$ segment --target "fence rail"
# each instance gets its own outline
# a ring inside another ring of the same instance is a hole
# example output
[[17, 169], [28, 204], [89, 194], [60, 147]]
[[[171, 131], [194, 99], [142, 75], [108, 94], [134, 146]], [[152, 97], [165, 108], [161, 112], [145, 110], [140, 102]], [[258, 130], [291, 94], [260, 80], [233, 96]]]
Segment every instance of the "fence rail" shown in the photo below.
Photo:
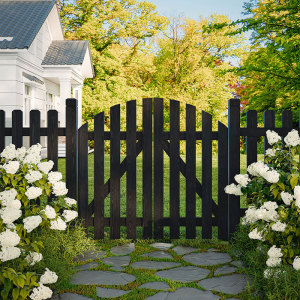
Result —
[[[247, 111], [247, 128], [240, 128], [240, 103], [238, 99], [229, 99], [228, 112], [228, 127], [218, 121], [218, 131], [212, 131], [212, 115], [202, 111], [202, 131], [196, 129], [196, 107], [186, 104], [186, 131], [180, 131], [180, 118], [179, 101], [171, 100], [169, 105], [170, 123], [170, 131], [164, 131], [164, 101], [160, 98], [145, 98], [142, 105], [142, 131], [137, 131], [136, 110], [136, 100], [126, 102], [126, 131], [120, 131], [120, 104], [110, 108], [110, 131], [104, 131], [105, 116], [103, 111], [94, 117], [94, 132], [88, 132], [88, 125], [84, 124], [78, 129], [77, 99], [67, 99], [66, 116], [66, 128], [58, 128], [58, 111], [49, 110], [47, 114], [47, 128], [40, 128], [40, 112], [36, 110], [30, 111], [30, 126], [23, 129], [23, 116], [20, 110], [12, 111], [12, 128], [5, 128], [5, 112], [0, 110], [0, 151], [5, 147], [5, 137], [10, 136], [17, 147], [23, 146], [23, 136], [29, 136], [30, 145], [40, 142], [42, 136], [47, 136], [47, 158], [54, 161], [54, 170], [58, 169], [58, 136], [66, 136], [66, 182], [70, 197], [78, 199], [78, 207], [79, 217], [84, 219], [86, 226], [94, 226], [94, 238], [104, 238], [105, 227], [110, 227], [110, 238], [120, 238], [120, 226], [126, 226], [128, 238], [136, 239], [137, 227], [142, 227], [143, 238], [163, 238], [164, 227], [170, 227], [170, 238], [179, 238], [181, 225], [186, 228], [186, 238], [196, 238], [196, 226], [202, 226], [202, 238], [208, 239], [212, 237], [212, 226], [218, 227], [218, 238], [228, 240], [231, 236], [245, 211], [240, 205], [240, 197], [225, 194], [224, 187], [234, 181], [234, 177], [240, 170], [240, 137], [246, 137], [247, 166], [257, 160], [258, 137], [264, 136], [264, 150], [269, 148], [265, 135], [269, 128], [284, 136], [292, 129], [292, 111], [282, 111], [282, 128], [275, 128], [275, 111], [266, 111], [264, 115], [264, 128], [257, 128], [257, 111]], [[88, 177], [88, 144], [90, 140], [94, 140], [94, 188], [93, 201], [89, 204]], [[218, 140], [218, 177], [217, 199], [212, 199], [212, 140]], [[169, 179], [170, 216], [164, 218], [164, 154], [170, 157]], [[142, 151], [142, 217], [137, 217], [137, 179], [136, 158]], [[120, 216], [120, 179], [126, 172], [126, 217]], [[202, 182], [196, 177], [196, 143], [202, 140]], [[184, 176], [186, 181], [185, 201], [186, 209], [184, 217], [180, 215], [180, 174]], [[110, 178], [105, 182], [105, 151], [104, 144], [105, 140], [110, 140]], [[196, 217], [196, 195], [202, 199], [202, 217]], [[180, 141], [185, 141], [186, 161], [182, 160], [179, 151]], [[110, 194], [110, 217], [105, 217], [105, 198]], [[120, 145], [122, 140], [126, 142], [126, 157], [121, 162]]]

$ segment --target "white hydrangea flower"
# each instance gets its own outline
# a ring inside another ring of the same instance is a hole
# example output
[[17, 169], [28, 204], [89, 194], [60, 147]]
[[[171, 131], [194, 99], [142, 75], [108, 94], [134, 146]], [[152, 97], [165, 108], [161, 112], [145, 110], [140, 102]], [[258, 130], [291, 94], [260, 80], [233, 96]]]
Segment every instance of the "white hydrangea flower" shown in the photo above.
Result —
[[32, 230], [33, 230], [39, 226], [42, 221], [42, 218], [39, 216], [30, 216], [23, 219], [24, 226], [24, 230], [25, 228], [29, 234]]
[[274, 244], [268, 251], [268, 253], [267, 251], [269, 257], [282, 257], [283, 255], [281, 251], [281, 248], [277, 248]]
[[286, 271], [278, 269], [266, 268], [268, 269], [265, 269], [264, 273], [264, 277], [269, 279], [270, 278], [274, 277], [277, 278], [282, 277], [282, 275], [286, 273]]
[[284, 232], [284, 231], [287, 226], [288, 225], [279, 221], [276, 222], [276, 223], [271, 226], [272, 230], [279, 232]]
[[62, 215], [65, 220], [65, 222], [69, 222], [78, 217], [78, 212], [73, 210], [64, 210]]
[[42, 177], [42, 173], [38, 171], [32, 170], [30, 170], [28, 174], [25, 175], [25, 179], [30, 183], [32, 183], [41, 179]]
[[0, 210], [0, 216], [2, 219], [3, 223], [8, 224], [12, 223], [21, 217], [22, 213], [23, 212], [19, 209], [17, 209], [9, 207], [5, 207], [1, 209]]
[[293, 264], [293, 268], [296, 270], [300, 270], [300, 257], [298, 256], [297, 255], [294, 259]]
[[279, 265], [280, 265], [281, 261], [281, 258], [277, 257], [271, 257], [267, 259], [266, 264], [267, 266], [271, 267], [275, 267]]
[[26, 154], [26, 150], [27, 151], [25, 147], [24, 146], [22, 147], [17, 149], [16, 152], [16, 159], [20, 161], [24, 161], [23, 160]]
[[42, 148], [41, 144], [38, 143], [33, 145], [29, 148], [28, 147], [27, 154], [29, 154], [40, 155], [40, 151], [41, 153]]
[[14, 247], [18, 245], [20, 241], [20, 237], [19, 236], [16, 232], [17, 231], [12, 231], [8, 229], [6, 229], [6, 230], [0, 233], [0, 245], [3, 247]]
[[24, 159], [23, 162], [23, 164], [27, 164], [30, 165], [34, 164], [36, 165], [41, 161], [41, 157], [40, 155], [32, 154], [27, 154]]
[[276, 210], [278, 208], [278, 204], [274, 201], [267, 201], [260, 207], [263, 208], [264, 208], [268, 210]]
[[250, 178], [249, 178], [248, 174], [238, 174], [237, 176], [236, 174], [234, 178], [235, 180], [240, 186], [245, 187], [247, 186], [248, 182], [250, 182]]
[[3, 206], [12, 208], [20, 210], [19, 209], [21, 208], [21, 204], [22, 205], [20, 200], [16, 199], [12, 200], [9, 200], [11, 201], [5, 200], [3, 200], [1, 201]]
[[63, 196], [67, 194], [68, 192], [68, 188], [67, 190], [65, 182], [54, 182], [52, 186], [53, 190], [53, 194], [56, 196]]
[[0, 200], [4, 200], [8, 201], [13, 200], [15, 199], [17, 195], [17, 191], [14, 189], [8, 189], [10, 190], [5, 190], [1, 192], [0, 193]]
[[291, 146], [294, 147], [300, 145], [300, 139], [299, 134], [297, 130], [293, 129], [292, 131], [288, 133], [286, 137], [284, 138], [284, 142], [285, 142], [287, 146]]
[[48, 176], [48, 180], [52, 185], [57, 182], [61, 180], [62, 178], [62, 173], [60, 172], [55, 171], [54, 173], [53, 171], [49, 173]]
[[58, 277], [55, 272], [50, 271], [47, 267], [46, 270], [42, 276], [41, 275], [39, 283], [44, 284], [52, 284], [56, 282], [57, 282]]
[[267, 138], [269, 144], [272, 145], [276, 143], [281, 140], [281, 138], [276, 132], [271, 130], [267, 130], [266, 134]]
[[1, 251], [0, 252], [0, 260], [3, 262], [10, 260], [12, 260], [18, 258], [21, 254], [21, 252], [19, 248], [15, 247], [2, 247]]
[[1, 157], [2, 157], [7, 161], [11, 160], [15, 158], [16, 158], [16, 150], [15, 145], [11, 144], [6, 147], [5, 148], [1, 153]]
[[49, 287], [45, 286], [42, 284], [40, 284], [39, 287], [34, 288], [32, 291], [32, 292], [29, 297], [33, 300], [42, 300], [47, 299], [52, 297], [52, 291]]
[[18, 161], [9, 161], [9, 162], [3, 165], [3, 169], [5, 170], [7, 174], [15, 174], [18, 170], [20, 165]]
[[299, 209], [300, 207], [300, 186], [295, 186], [294, 191], [294, 197], [296, 201], [295, 200], [295, 204]]
[[50, 160], [46, 162], [42, 162], [38, 163], [38, 165], [37, 166], [40, 171], [46, 174], [48, 174], [51, 169], [52, 171], [53, 165], [54, 167], [54, 162], [51, 160]]
[[47, 218], [50, 219], [55, 219], [56, 215], [56, 211], [55, 210], [52, 206], [48, 205], [46, 205], [45, 209], [41, 211], [44, 212]]
[[242, 224], [245, 225], [249, 225], [253, 224], [258, 220], [259, 220], [257, 213], [257, 209], [253, 206], [249, 206], [247, 210], [245, 211], [245, 215], [242, 220]]
[[264, 237], [261, 231], [258, 231], [256, 227], [255, 229], [251, 231], [248, 235], [250, 239], [255, 239], [259, 240], [264, 241]]
[[233, 183], [231, 184], [226, 186], [224, 190], [225, 190], [225, 193], [230, 194], [232, 194], [238, 196], [242, 196], [243, 194], [241, 190], [241, 186], [240, 185], [236, 185]]
[[263, 177], [263, 176], [270, 168], [265, 164], [261, 161], [260, 161], [253, 163], [248, 166], [247, 170], [250, 174], [254, 176], [258, 176]]
[[279, 148], [273, 149], [270, 148], [266, 150], [265, 154], [271, 157], [274, 157], [276, 154], [276, 152], [278, 149]]
[[70, 207], [73, 205], [76, 205], [77, 203], [78, 202], [74, 199], [67, 197], [65, 198], [64, 199], [66, 204]]
[[42, 260], [43, 257], [41, 253], [35, 252], [30, 252], [25, 258], [25, 259], [28, 263], [31, 266], [35, 265], [37, 263]]
[[269, 171], [268, 171], [262, 174], [262, 177], [266, 179], [268, 182], [273, 183], [277, 183], [279, 181], [280, 175], [277, 171], [273, 170]]
[[26, 190], [25, 194], [28, 198], [29, 200], [38, 198], [41, 194], [42, 196], [42, 189], [38, 187], [30, 187]]
[[280, 195], [281, 195], [281, 198], [283, 202], [287, 205], [290, 205], [293, 200], [293, 195], [290, 194], [290, 193], [282, 191]]
[[274, 210], [268, 210], [264, 208], [259, 208], [256, 213], [257, 213], [257, 218], [266, 221], [272, 221], [276, 222], [278, 219], [278, 213]]
[[50, 229], [55, 230], [62, 230], [62, 231], [66, 229], [67, 225], [66, 224], [61, 218], [62, 217], [58, 217], [57, 220], [50, 221]]

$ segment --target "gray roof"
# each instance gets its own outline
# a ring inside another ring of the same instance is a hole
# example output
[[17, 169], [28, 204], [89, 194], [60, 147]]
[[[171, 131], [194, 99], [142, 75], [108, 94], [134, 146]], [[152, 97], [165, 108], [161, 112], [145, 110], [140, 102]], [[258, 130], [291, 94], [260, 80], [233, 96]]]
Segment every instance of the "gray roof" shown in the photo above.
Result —
[[89, 41], [61, 40], [57, 41], [53, 41], [48, 49], [43, 61], [41, 65], [82, 65], [87, 50], [89, 50]]
[[35, 0], [27, 1], [19, 0], [15, 1], [0, 0], [0, 37], [13, 37], [12, 41], [8, 41], [6, 40], [0, 41], [0, 49], [20, 49], [29, 48], [29, 47], [36, 36], [42, 25], [45, 21], [53, 6], [56, 2], [56, 0]]

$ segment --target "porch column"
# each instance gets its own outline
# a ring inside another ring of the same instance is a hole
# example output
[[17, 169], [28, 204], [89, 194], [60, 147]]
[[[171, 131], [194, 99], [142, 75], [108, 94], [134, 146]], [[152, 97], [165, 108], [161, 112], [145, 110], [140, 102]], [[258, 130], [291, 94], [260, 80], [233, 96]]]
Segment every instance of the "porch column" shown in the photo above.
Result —
[[78, 103], [78, 126], [79, 128], [82, 124], [82, 92], [83, 84], [79, 84], [81, 85], [78, 85], [73, 89], [74, 93], [73, 92], [73, 97], [77, 99]]
[[65, 127], [66, 123], [65, 117], [66, 109], [66, 100], [67, 98], [71, 98], [71, 78], [60, 78], [60, 111], [59, 115], [60, 127]]

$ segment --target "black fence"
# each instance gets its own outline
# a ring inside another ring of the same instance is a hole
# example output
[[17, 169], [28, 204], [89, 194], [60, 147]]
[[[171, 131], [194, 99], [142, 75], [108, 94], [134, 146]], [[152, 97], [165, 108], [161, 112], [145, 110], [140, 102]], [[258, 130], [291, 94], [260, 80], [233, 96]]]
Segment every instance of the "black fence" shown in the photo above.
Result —
[[[58, 111], [48, 111], [48, 128], [40, 128], [40, 112], [35, 110], [30, 112], [30, 128], [23, 128], [22, 112], [15, 110], [12, 115], [12, 128], [5, 128], [5, 112], [0, 110], [0, 151], [4, 148], [6, 136], [12, 136], [12, 143], [19, 147], [23, 145], [23, 136], [30, 136], [30, 145], [40, 142], [40, 136], [48, 136], [47, 157], [54, 161], [54, 171], [58, 168], [58, 136], [66, 136], [66, 180], [69, 196], [77, 199], [79, 216], [84, 219], [87, 227], [94, 226], [94, 234], [97, 239], [104, 238], [105, 227], [109, 227], [111, 239], [120, 238], [120, 227], [126, 226], [127, 238], [136, 239], [137, 227], [142, 227], [143, 238], [163, 239], [164, 227], [170, 227], [170, 238], [174, 239], [179, 238], [181, 225], [186, 228], [186, 238], [191, 239], [196, 237], [196, 226], [202, 226], [202, 238], [211, 239], [213, 226], [218, 227], [218, 238], [228, 240], [236, 228], [245, 209], [240, 208], [240, 197], [225, 194], [224, 187], [229, 183], [234, 182], [234, 176], [240, 172], [240, 136], [246, 136], [247, 158], [247, 165], [257, 161], [257, 143], [259, 136], [265, 136], [267, 129], [275, 130], [279, 135], [284, 136], [292, 129], [292, 111], [282, 111], [282, 128], [275, 128], [275, 111], [266, 111], [264, 117], [264, 128], [257, 128], [257, 111], [247, 111], [247, 128], [240, 128], [240, 103], [238, 99], [229, 99], [228, 120], [228, 128], [218, 121], [218, 131], [212, 131], [212, 115], [202, 111], [202, 131], [196, 130], [196, 107], [186, 104], [186, 131], [180, 131], [180, 109], [178, 101], [171, 100], [169, 105], [170, 123], [170, 131], [164, 131], [164, 103], [162, 98], [143, 98], [143, 130], [136, 131], [136, 101], [126, 102], [127, 123], [125, 132], [120, 130], [120, 104], [110, 108], [110, 131], [104, 131], [105, 116], [103, 112], [95, 116], [93, 133], [88, 131], [88, 123], [77, 129], [77, 99], [67, 99], [66, 118], [66, 128], [58, 128]], [[212, 198], [212, 140], [218, 140], [218, 189], [217, 204]], [[169, 177], [170, 217], [163, 217], [164, 199], [164, 152], [170, 157]], [[94, 190], [93, 201], [89, 203], [88, 178], [88, 144], [90, 140], [94, 140]], [[136, 158], [142, 152], [142, 200], [143, 210], [142, 217], [136, 216], [137, 198], [137, 190], [136, 181], [137, 177]], [[120, 217], [120, 179], [126, 172], [126, 217]], [[186, 178], [186, 211], [184, 217], [180, 217], [180, 173]], [[196, 177], [196, 143], [202, 140], [202, 183]], [[110, 140], [110, 178], [105, 182], [105, 149], [104, 144], [105, 140]], [[196, 194], [202, 199], [202, 217], [196, 217]], [[105, 218], [104, 209], [105, 198], [110, 194], [110, 216]], [[186, 144], [186, 161], [182, 160], [179, 150], [182, 139]], [[126, 141], [126, 156], [121, 162], [120, 149], [121, 140]], [[265, 137], [265, 150], [269, 147]]]

